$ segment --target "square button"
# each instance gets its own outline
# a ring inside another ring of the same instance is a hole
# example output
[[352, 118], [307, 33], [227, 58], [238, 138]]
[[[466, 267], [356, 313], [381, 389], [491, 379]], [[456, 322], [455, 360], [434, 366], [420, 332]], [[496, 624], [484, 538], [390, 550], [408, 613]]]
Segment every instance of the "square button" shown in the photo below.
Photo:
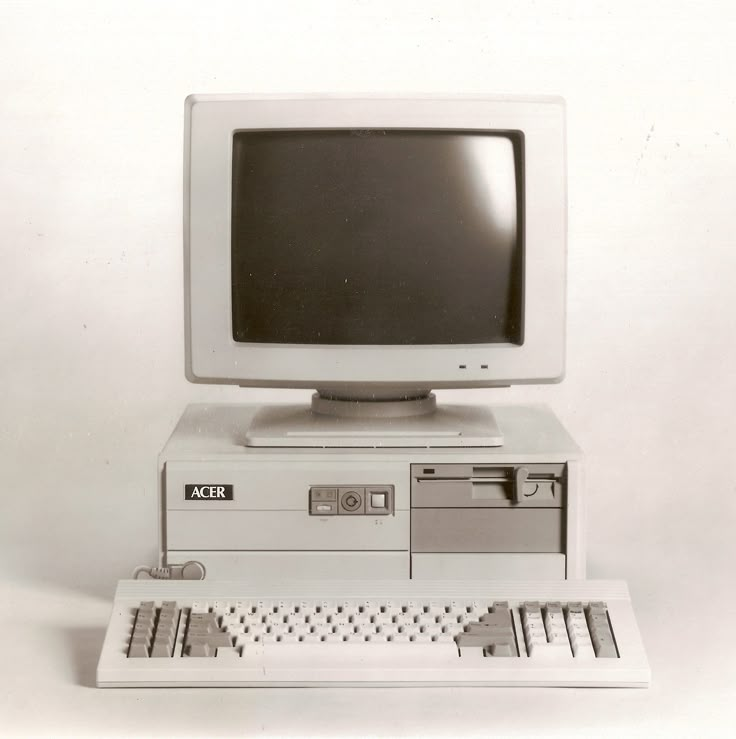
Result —
[[394, 490], [393, 486], [382, 486], [374, 486], [366, 487], [366, 513], [370, 515], [385, 516], [393, 514], [394, 510]]
[[381, 492], [379, 493], [371, 493], [371, 508], [386, 508], [386, 493]]

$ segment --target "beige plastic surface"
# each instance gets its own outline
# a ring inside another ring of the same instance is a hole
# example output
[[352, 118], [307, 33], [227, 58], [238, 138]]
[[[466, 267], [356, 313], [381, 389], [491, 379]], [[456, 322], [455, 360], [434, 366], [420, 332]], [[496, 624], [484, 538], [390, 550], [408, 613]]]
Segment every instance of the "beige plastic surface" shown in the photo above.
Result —
[[411, 557], [412, 578], [421, 579], [452, 580], [475, 579], [518, 579], [559, 580], [565, 579], [565, 558], [564, 554], [538, 553], [413, 553]]
[[[196, 554], [206, 566], [208, 579], [213, 581], [248, 576], [277, 580], [285, 578], [294, 579], [384, 579], [394, 579], [405, 580], [409, 578], [410, 564], [408, 551], [343, 551], [338, 555], [329, 551], [286, 551], [178, 551], [171, 554], [183, 560], [189, 559]], [[564, 578], [564, 568], [558, 579]]]
[[237, 550], [398, 550], [409, 549], [409, 511], [397, 511], [395, 516], [369, 516], [355, 515], [318, 517], [310, 515], [306, 507], [303, 511], [218, 511], [193, 513], [177, 510], [168, 512], [168, 549]]
[[490, 409], [484, 407], [440, 405], [433, 412], [404, 418], [369, 416], [364, 417], [336, 416], [314, 413], [311, 408], [304, 406], [266, 406], [257, 413], [246, 435], [246, 445], [257, 447], [381, 447], [385, 448], [488, 447], [503, 446], [503, 436]]
[[411, 552], [550, 552], [563, 553], [563, 523], [562, 510], [553, 508], [547, 509], [536, 508], [522, 509], [491, 508], [416, 508], [411, 510]]

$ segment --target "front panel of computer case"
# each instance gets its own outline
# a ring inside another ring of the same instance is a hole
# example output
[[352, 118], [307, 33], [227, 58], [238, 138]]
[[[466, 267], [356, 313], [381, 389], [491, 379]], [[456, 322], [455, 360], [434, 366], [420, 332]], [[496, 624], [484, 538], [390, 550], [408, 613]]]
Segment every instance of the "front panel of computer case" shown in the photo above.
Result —
[[550, 412], [542, 407], [499, 407], [498, 412], [507, 437], [504, 447], [480, 449], [256, 449], [244, 446], [243, 433], [257, 408], [252, 406], [190, 406], [160, 457], [161, 564], [174, 565], [195, 559], [205, 566], [208, 578], [259, 576], [303, 578], [452, 579], [482, 578], [577, 579], [584, 577], [583, 514], [581, 495], [582, 462], [580, 452]]

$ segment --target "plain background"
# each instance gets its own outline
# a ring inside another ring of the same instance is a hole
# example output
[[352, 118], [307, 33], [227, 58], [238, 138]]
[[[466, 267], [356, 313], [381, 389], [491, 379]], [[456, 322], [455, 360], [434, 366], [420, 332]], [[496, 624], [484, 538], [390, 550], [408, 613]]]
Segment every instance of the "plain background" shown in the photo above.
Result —
[[[22, 663], [0, 657], [0, 732], [77, 733], [87, 732], [394, 734], [572, 733], [723, 734], [734, 728], [734, 586], [736, 338], [736, 147], [736, 7], [733, 3], [351, 2], [206, 2], [0, 2], [0, 399], [0, 553], [3, 583], [3, 642]], [[115, 581], [156, 556], [156, 456], [185, 405], [194, 401], [307, 400], [307, 393], [193, 386], [184, 379], [181, 196], [183, 99], [190, 92], [320, 92], [560, 93], [568, 102], [569, 254], [567, 376], [562, 385], [439, 395], [441, 399], [474, 402], [544, 401], [552, 406], [587, 453], [589, 576], [628, 579], [654, 675], [650, 691], [96, 691], [89, 688]], [[31, 606], [46, 620], [22, 642], [8, 629], [14, 615]], [[70, 602], [83, 629], [54, 632], [55, 613]]]

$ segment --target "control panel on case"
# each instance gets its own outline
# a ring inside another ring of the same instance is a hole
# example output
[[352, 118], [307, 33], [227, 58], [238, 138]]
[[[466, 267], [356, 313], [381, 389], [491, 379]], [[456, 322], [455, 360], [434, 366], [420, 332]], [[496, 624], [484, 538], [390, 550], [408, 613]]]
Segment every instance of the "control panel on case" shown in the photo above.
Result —
[[309, 510], [311, 515], [321, 516], [342, 515], [388, 515], [394, 513], [394, 485], [378, 485], [376, 486], [349, 486], [333, 487], [315, 486], [310, 488], [309, 495]]

